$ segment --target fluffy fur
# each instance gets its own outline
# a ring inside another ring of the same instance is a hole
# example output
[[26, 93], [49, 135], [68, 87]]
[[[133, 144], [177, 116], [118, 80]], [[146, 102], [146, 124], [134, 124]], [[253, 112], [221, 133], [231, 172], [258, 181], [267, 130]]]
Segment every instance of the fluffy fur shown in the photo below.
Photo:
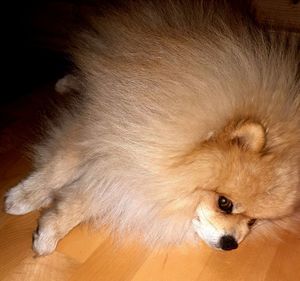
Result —
[[[299, 205], [300, 124], [297, 44], [295, 40], [281, 36], [270, 36], [221, 1], [126, 1], [126, 5], [106, 7], [105, 11], [89, 18], [89, 27], [77, 34], [71, 52], [76, 69], [74, 73], [82, 98], [75, 114], [62, 110], [58, 125], [49, 126], [46, 139], [35, 148], [35, 171], [26, 179], [7, 193], [6, 212], [14, 214], [22, 214], [53, 203], [39, 220], [39, 231], [35, 232], [34, 249], [39, 254], [48, 254], [54, 250], [57, 242], [78, 223], [91, 220], [121, 234], [134, 232], [151, 245], [172, 244], [194, 239], [195, 232], [210, 245], [217, 248], [221, 235], [233, 235], [239, 243], [249, 232], [248, 221], [253, 218], [259, 221], [282, 219], [291, 216]], [[230, 198], [234, 205], [233, 214], [225, 214], [218, 209], [217, 199], [220, 194]]]

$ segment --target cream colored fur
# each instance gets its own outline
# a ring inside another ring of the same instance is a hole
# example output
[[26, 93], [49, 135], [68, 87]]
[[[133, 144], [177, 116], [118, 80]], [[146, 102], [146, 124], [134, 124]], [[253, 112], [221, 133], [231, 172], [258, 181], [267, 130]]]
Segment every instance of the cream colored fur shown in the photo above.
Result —
[[[167, 245], [195, 240], [195, 231], [212, 246], [216, 246], [220, 235], [236, 232], [240, 243], [249, 232], [248, 221], [253, 217], [262, 221], [286, 218], [293, 214], [299, 205], [300, 121], [299, 103], [298, 58], [296, 41], [285, 36], [269, 36], [220, 1], [203, 1], [133, 1], [124, 8], [107, 10], [102, 15], [90, 17], [90, 28], [77, 35], [71, 52], [76, 66], [75, 78], [82, 84], [82, 98], [77, 114], [62, 112], [59, 125], [50, 126], [46, 140], [35, 147], [35, 172], [7, 193], [6, 212], [13, 214], [22, 214], [53, 203], [40, 219], [39, 230], [35, 235], [34, 248], [38, 254], [47, 254], [53, 251], [58, 241], [75, 226], [83, 221], [92, 221], [101, 226], [107, 226], [122, 237], [129, 232], [138, 235], [150, 245]], [[233, 215], [224, 215], [215, 204], [219, 194], [227, 196], [236, 204]], [[206, 237], [212, 225], [216, 233], [213, 241]]]

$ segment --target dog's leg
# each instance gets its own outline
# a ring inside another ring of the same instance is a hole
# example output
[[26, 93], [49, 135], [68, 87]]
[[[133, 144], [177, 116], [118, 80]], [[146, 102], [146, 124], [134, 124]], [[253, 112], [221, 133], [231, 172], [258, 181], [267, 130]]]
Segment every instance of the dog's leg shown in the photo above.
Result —
[[16, 215], [22, 215], [44, 206], [48, 205], [52, 201], [51, 190], [49, 186], [49, 179], [46, 178], [43, 170], [32, 173], [30, 176], [8, 191], [5, 196], [5, 202], [4, 206], [6, 213]]
[[88, 218], [86, 213], [87, 207], [89, 200], [83, 195], [73, 190], [69, 189], [67, 193], [63, 189], [60, 191], [65, 193], [56, 203], [54, 207], [51, 208], [44, 213], [39, 220], [39, 224], [37, 230], [33, 235], [33, 250], [39, 255], [45, 255], [49, 254], [54, 251], [59, 240], [63, 238], [67, 233], [80, 223]]
[[18, 215], [22, 215], [50, 204], [53, 198], [53, 193], [64, 185], [74, 180], [77, 175], [76, 170], [76, 165], [73, 158], [71, 162], [69, 158], [65, 155], [59, 155], [65, 157], [56, 157], [49, 161], [48, 165], [34, 172], [27, 178], [11, 189], [6, 193], [4, 206], [5, 210], [8, 214]]

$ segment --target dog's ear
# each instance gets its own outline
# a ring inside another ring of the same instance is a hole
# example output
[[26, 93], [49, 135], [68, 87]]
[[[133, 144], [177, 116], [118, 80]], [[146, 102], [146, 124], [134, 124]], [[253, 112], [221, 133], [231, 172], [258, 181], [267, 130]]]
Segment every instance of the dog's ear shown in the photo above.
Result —
[[246, 121], [238, 124], [232, 132], [230, 136], [231, 138], [231, 143], [236, 144], [240, 147], [245, 150], [256, 152], [260, 152], [263, 148], [265, 146], [266, 140], [266, 132], [264, 126], [259, 123], [252, 121]]

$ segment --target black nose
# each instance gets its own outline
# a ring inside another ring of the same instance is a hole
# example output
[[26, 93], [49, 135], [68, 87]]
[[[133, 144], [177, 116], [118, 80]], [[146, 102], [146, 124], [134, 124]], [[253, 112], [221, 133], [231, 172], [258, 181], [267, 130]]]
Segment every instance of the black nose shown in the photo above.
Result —
[[229, 235], [225, 235], [227, 236], [222, 236], [219, 243], [221, 249], [224, 250], [232, 250], [237, 248], [238, 246], [238, 244], [234, 237]]

